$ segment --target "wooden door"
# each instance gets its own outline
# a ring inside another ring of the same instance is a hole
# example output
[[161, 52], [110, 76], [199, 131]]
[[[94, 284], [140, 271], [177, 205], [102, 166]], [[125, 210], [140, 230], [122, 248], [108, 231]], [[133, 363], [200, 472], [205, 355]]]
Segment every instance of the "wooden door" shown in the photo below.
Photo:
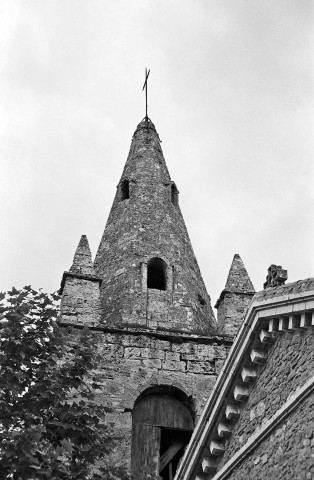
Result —
[[176, 429], [187, 430], [193, 430], [193, 421], [192, 416], [188, 408], [178, 399], [170, 395], [154, 394], [150, 394], [140, 400], [134, 407], [132, 415], [132, 420], [134, 424], [138, 424], [138, 423]]
[[142, 424], [134, 424], [132, 431], [132, 451], [131, 456], [132, 460], [131, 465], [131, 470], [133, 477], [137, 480], [149, 478], [147, 474], [157, 476], [159, 471], [159, 460], [160, 438], [160, 428], [155, 426]]
[[190, 411], [185, 404], [178, 399], [170, 395], [155, 393], [146, 396], [138, 401], [135, 406], [132, 413], [133, 428], [132, 433], [132, 473], [135, 479], [147, 478], [144, 473], [158, 476], [160, 474], [160, 478], [171, 480], [174, 473], [180, 457], [189, 440], [193, 427], [193, 419]]

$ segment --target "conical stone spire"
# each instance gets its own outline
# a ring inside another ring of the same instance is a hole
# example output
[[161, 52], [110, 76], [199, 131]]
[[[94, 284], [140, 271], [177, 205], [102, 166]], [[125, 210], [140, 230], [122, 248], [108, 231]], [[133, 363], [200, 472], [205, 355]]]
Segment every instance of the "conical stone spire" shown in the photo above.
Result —
[[225, 287], [225, 290], [236, 293], [244, 292], [247, 293], [255, 293], [255, 290], [244, 264], [239, 254], [235, 254], [230, 268], [227, 280]]
[[95, 275], [94, 267], [93, 266], [91, 253], [88, 241], [86, 235], [82, 235], [80, 241], [76, 250], [74, 258], [73, 263], [70, 269], [70, 272], [79, 274], [88, 275]]
[[183, 331], [204, 334], [214, 333], [216, 325], [209, 298], [191, 245], [178, 202], [178, 191], [171, 179], [163, 155], [158, 135], [152, 122], [145, 118], [138, 126], [134, 134], [130, 150], [97, 254], [94, 265], [96, 273], [102, 280], [101, 294], [103, 321], [110, 325], [139, 326], [152, 329]]
[[217, 308], [218, 314], [218, 321], [219, 329], [222, 333], [226, 333], [232, 335], [236, 334], [244, 318], [247, 309], [255, 292], [255, 290], [244, 264], [239, 254], [235, 254], [231, 265], [225, 287], [216, 303], [215, 308]]

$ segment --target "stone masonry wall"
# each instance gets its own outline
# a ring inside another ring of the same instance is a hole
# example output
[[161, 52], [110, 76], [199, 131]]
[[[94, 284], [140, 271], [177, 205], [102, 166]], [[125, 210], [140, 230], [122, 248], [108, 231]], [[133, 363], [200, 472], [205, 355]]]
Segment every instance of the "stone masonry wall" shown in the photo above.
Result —
[[314, 411], [313, 407], [314, 397], [314, 393], [311, 393], [299, 406], [247, 457], [239, 464], [227, 478], [230, 480], [259, 480], [263, 479], [274, 480], [294, 479], [297, 480], [309, 480], [314, 479]]
[[261, 367], [256, 380], [252, 385], [248, 399], [242, 407], [240, 416], [233, 429], [232, 435], [226, 444], [226, 449], [220, 467], [226, 463], [247, 441], [252, 434], [262, 425], [263, 421], [272, 417], [275, 413], [287, 400], [290, 394], [300, 387], [313, 375], [314, 367], [314, 339], [313, 332], [309, 330], [297, 330], [292, 333], [286, 332], [280, 335], [277, 339], [269, 348], [266, 363]]
[[174, 386], [190, 397], [194, 406], [195, 420], [197, 420], [214, 385], [218, 374], [224, 362], [231, 344], [231, 340], [220, 337], [205, 338], [201, 337], [188, 339], [178, 335], [172, 337], [147, 333], [109, 332], [93, 330], [95, 341], [95, 354], [97, 354], [97, 368], [91, 372], [97, 393], [96, 401], [111, 408], [113, 412], [107, 415], [108, 422], [113, 422], [116, 436], [120, 438], [118, 450], [112, 454], [113, 462], [124, 460], [129, 466], [131, 451], [132, 417], [132, 410], [139, 395], [148, 389], [157, 386]]
[[101, 312], [100, 295], [99, 282], [90, 280], [89, 278], [82, 278], [78, 275], [73, 276], [66, 272], [66, 276], [63, 289], [60, 309], [62, 313], [62, 322], [75, 325], [95, 326], [101, 324]]
[[235, 336], [243, 322], [247, 310], [252, 300], [253, 294], [226, 292], [226, 293], [220, 303], [217, 312], [217, 322], [219, 327], [219, 331], [226, 334]]

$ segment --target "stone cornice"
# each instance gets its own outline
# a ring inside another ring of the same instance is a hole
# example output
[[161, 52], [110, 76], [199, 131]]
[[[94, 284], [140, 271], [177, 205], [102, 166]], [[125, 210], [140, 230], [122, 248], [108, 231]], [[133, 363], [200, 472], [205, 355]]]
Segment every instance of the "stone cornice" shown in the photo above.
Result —
[[211, 480], [225, 480], [229, 475], [245, 457], [265, 439], [298, 405], [309, 395], [314, 391], [314, 375], [300, 388], [290, 395], [288, 400], [269, 420], [268, 419], [256, 433], [252, 435], [245, 445], [238, 450], [235, 454], [217, 473]]
[[[197, 343], [208, 344], [217, 343], [218, 345], [225, 344], [230, 347], [233, 342], [233, 337], [229, 335], [206, 335], [189, 334], [188, 332], [164, 330], [158, 329], [154, 330], [142, 328], [136, 326], [132, 327], [129, 326], [125, 327], [118, 327], [112, 326], [101, 325], [97, 326], [88, 326], [89, 329], [93, 331], [98, 331], [102, 333], [121, 334], [137, 336], [146, 336], [164, 340], [169, 340], [174, 343], [180, 343], [192, 341]], [[77, 329], [81, 329], [86, 328], [86, 325], [81, 325], [64, 322], [61, 320], [58, 324], [63, 327], [69, 327]]]
[[219, 297], [214, 306], [214, 308], [218, 308], [220, 303], [224, 298], [226, 294], [230, 294], [241, 295], [252, 297], [255, 295], [255, 291], [247, 291], [237, 290], [223, 289]]
[[102, 279], [91, 275], [81, 274], [65, 271], [63, 274], [60, 288], [58, 294], [60, 295], [62, 294], [66, 279], [67, 278], [69, 277], [74, 278], [87, 280], [93, 282], [98, 282], [100, 286], [102, 282]]
[[[258, 364], [264, 363], [267, 359], [267, 354], [264, 347], [283, 331], [293, 331], [300, 328], [314, 327], [314, 289], [297, 293], [288, 289], [271, 298], [254, 298], [249, 308], [243, 324], [239, 331], [223, 368], [217, 380], [214, 388], [204, 408], [203, 413], [196, 428], [176, 474], [175, 480], [190, 480], [195, 479], [196, 467], [204, 461], [203, 471], [213, 473], [217, 467], [208, 459], [203, 458], [205, 449], [209, 450], [216, 457], [223, 454], [224, 448], [223, 443], [211, 442], [211, 437], [216, 430], [227, 426], [217, 424], [220, 415], [224, 408], [226, 409], [226, 418], [236, 418], [239, 414], [236, 401], [244, 401], [248, 396], [247, 382], [256, 378], [255, 372], [246, 371], [242, 368], [244, 357], [250, 355], [251, 362]], [[234, 404], [228, 406], [227, 393], [233, 390]], [[260, 347], [252, 347], [255, 334], [259, 333]], [[243, 386], [239, 386], [234, 382], [241, 374], [243, 381]]]

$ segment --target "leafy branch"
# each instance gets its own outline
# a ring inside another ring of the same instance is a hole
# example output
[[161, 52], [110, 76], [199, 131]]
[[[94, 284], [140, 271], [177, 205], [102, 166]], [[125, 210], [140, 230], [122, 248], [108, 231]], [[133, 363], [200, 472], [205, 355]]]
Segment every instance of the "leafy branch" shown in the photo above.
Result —
[[63, 329], [56, 325], [60, 298], [55, 294], [49, 295], [26, 286], [21, 290], [14, 289], [4, 294], [0, 294], [0, 477], [4, 479], [22, 480], [113, 479], [127, 478], [124, 468], [107, 464], [106, 457], [111, 451], [116, 442], [111, 427], [106, 424], [106, 414], [109, 410], [97, 403], [91, 372], [96, 365], [95, 339], [88, 329], [82, 331]]

